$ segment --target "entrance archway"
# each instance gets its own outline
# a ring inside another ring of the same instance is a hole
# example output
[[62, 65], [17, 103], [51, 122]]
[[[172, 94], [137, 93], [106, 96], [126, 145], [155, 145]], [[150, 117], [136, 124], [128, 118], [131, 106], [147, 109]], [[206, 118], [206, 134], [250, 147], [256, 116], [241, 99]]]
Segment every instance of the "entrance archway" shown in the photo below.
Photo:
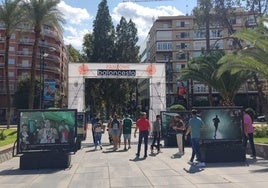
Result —
[[134, 79], [145, 78], [149, 79], [150, 98], [149, 119], [151, 122], [155, 119], [155, 115], [160, 114], [160, 111], [166, 110], [166, 96], [165, 65], [164, 63], [136, 64], [127, 64], [123, 63], [118, 64], [112, 63], [69, 63], [68, 68], [68, 109], [76, 109], [80, 112], [85, 111], [85, 79], [89, 78], [124, 78], [128, 79], [132, 78]]

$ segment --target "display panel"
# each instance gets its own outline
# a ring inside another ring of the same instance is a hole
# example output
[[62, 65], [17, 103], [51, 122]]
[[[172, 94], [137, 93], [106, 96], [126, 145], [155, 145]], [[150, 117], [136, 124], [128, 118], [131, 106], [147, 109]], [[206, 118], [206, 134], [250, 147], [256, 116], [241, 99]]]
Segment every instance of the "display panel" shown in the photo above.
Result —
[[87, 131], [88, 126], [87, 123], [86, 113], [84, 112], [78, 112], [77, 115], [77, 135], [80, 140], [84, 140], [86, 139]]
[[18, 153], [32, 152], [37, 151], [48, 151], [52, 150], [69, 151], [76, 151], [75, 142], [77, 135], [77, 111], [73, 109], [59, 110], [30, 110], [20, 111], [20, 122], [18, 128], [18, 133], [17, 137], [18, 142], [17, 149]]
[[161, 113], [161, 131], [162, 137], [164, 137], [168, 136], [172, 134], [176, 134], [174, 130], [170, 125], [173, 120], [174, 122], [174, 116], [178, 113], [185, 124], [186, 128], [188, 126], [188, 122], [190, 117], [191, 117], [191, 113], [187, 111], [183, 111], [173, 112], [164, 111], [162, 112]]
[[241, 107], [224, 107], [220, 108], [196, 108], [198, 112], [198, 114], [201, 118], [206, 126], [205, 127], [204, 129], [201, 129], [201, 139], [206, 140], [242, 140], [242, 131], [243, 125], [242, 127], [243, 117], [243, 108]]
[[[212, 142], [219, 141], [242, 141], [242, 133], [243, 125], [242, 127], [243, 117], [243, 107], [203, 107], [199, 107], [195, 108], [198, 112], [198, 116], [202, 119], [205, 125], [205, 128], [201, 129], [200, 139], [204, 142], [208, 141], [209, 142], [214, 141]], [[175, 112], [167, 111], [161, 111], [161, 132], [163, 138], [169, 137], [175, 137], [175, 131], [169, 126], [175, 115], [179, 114], [181, 118], [184, 122], [187, 128], [189, 120], [192, 116], [190, 111], [179, 111]]]

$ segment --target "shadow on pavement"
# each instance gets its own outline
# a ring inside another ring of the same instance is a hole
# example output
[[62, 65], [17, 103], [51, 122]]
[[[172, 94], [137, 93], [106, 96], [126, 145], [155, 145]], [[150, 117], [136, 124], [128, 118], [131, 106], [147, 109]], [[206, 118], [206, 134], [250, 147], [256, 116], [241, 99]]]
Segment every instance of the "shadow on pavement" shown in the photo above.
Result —
[[63, 169], [62, 168], [56, 169], [48, 169], [32, 170], [28, 170], [12, 169], [4, 170], [0, 172], [0, 176], [20, 175], [25, 175], [42, 174], [53, 174], [63, 170], [68, 170], [72, 167], [70, 166], [69, 168]]

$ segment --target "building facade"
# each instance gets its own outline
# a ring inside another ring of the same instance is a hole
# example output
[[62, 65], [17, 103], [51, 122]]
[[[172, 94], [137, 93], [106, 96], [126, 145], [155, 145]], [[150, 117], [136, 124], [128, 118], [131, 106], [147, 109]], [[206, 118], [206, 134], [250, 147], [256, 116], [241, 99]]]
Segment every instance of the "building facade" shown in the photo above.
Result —
[[[168, 107], [176, 103], [182, 104], [187, 107], [195, 105], [197, 101], [206, 100], [208, 93], [208, 86], [205, 85], [193, 80], [181, 81], [179, 71], [186, 67], [187, 61], [199, 56], [206, 50], [206, 45], [205, 28], [197, 28], [196, 25], [194, 16], [190, 15], [182, 16], [168, 16], [158, 17], [153, 24], [149, 32], [148, 41], [146, 41], [146, 51], [141, 52], [142, 56], [142, 63], [146, 62], [166, 63], [166, 106]], [[210, 23], [209, 33], [210, 35], [210, 50], [222, 49], [226, 52], [230, 51], [234, 49], [233, 40], [227, 28], [226, 28], [218, 24], [220, 22]], [[241, 9], [237, 9], [238, 14], [232, 20], [232, 25], [235, 31], [238, 31], [245, 27], [245, 23], [255, 26], [254, 16], [246, 13]], [[248, 94], [249, 92], [251, 96], [257, 95], [257, 91], [252, 86], [252, 81], [248, 85], [241, 87], [239, 94], [247, 95], [249, 101], [250, 96]], [[218, 93], [214, 89], [213, 94], [214, 105], [220, 105], [220, 99]]]
[[[67, 88], [68, 58], [66, 48], [63, 42], [63, 38], [62, 33], [47, 25], [43, 25], [43, 36], [38, 45], [39, 49], [37, 54], [36, 65], [36, 78], [43, 86], [43, 92], [45, 89], [44, 85], [51, 84], [53, 85], [55, 94], [50, 99], [50, 101], [46, 101], [45, 95], [40, 96], [40, 105], [34, 107], [37, 108], [41, 108], [41, 104], [44, 107], [50, 107], [55, 105], [64, 105], [66, 102]], [[11, 104], [12, 106], [11, 117], [14, 117], [16, 113], [16, 109], [14, 105], [14, 95], [17, 90], [18, 84], [21, 79], [25, 77], [30, 77], [31, 66], [34, 40], [34, 31], [26, 24], [19, 28], [11, 35], [8, 62], [8, 73], [11, 97]], [[7, 95], [5, 87], [4, 61], [5, 39], [5, 28], [3, 24], [0, 24], [0, 102], [0, 113], [1, 121], [4, 123], [7, 106], [6, 99]]]

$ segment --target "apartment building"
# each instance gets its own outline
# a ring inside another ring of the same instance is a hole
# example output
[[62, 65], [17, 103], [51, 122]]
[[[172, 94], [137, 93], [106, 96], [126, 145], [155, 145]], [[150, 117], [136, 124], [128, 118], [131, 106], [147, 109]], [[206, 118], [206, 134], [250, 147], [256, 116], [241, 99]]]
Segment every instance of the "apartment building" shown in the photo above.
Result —
[[[41, 108], [41, 104], [44, 107], [48, 107], [59, 101], [59, 97], [63, 99], [59, 105], [67, 104], [65, 97], [67, 94], [67, 80], [68, 58], [66, 48], [64, 45], [62, 33], [47, 25], [43, 25], [43, 36], [38, 45], [39, 49], [37, 54], [36, 65], [36, 79], [39, 80], [44, 81], [43, 84], [52, 84], [56, 92], [56, 94], [48, 101], [40, 97], [40, 105], [35, 106], [35, 108]], [[10, 83], [10, 89], [12, 98], [17, 89], [20, 78], [30, 75], [34, 38], [34, 31], [26, 24], [22, 25], [23, 29], [19, 28], [12, 34], [10, 41], [8, 64], [8, 75]], [[5, 38], [5, 28], [3, 24], [0, 24], [0, 102], [0, 120], [4, 121], [7, 107], [4, 70], [4, 60]], [[14, 106], [13, 97], [12, 100], [12, 117], [17, 112]]]
[[[194, 16], [190, 15], [183, 16], [162, 16], [157, 18], [153, 24], [148, 35], [148, 39], [144, 44], [144, 51], [140, 53], [142, 54], [142, 63], [148, 63], [152, 62], [161, 63], [166, 63], [166, 92], [167, 102], [166, 106], [168, 107], [175, 103], [179, 103], [188, 107], [194, 105], [198, 101], [206, 100], [208, 93], [208, 86], [205, 85], [193, 80], [184, 81], [180, 80], [180, 76], [179, 71], [185, 67], [188, 60], [200, 56], [206, 49], [206, 44], [205, 29], [201, 29], [196, 27]], [[233, 50], [233, 39], [231, 39], [227, 28], [220, 25], [219, 22], [210, 23], [210, 50], [221, 49], [226, 51]], [[235, 10], [241, 13], [236, 15], [232, 20], [233, 27], [235, 31], [241, 30], [246, 24], [253, 26], [255, 25], [254, 17], [240, 9]], [[248, 99], [254, 97], [257, 93], [252, 86], [252, 81], [249, 85], [241, 87], [239, 93], [243, 95], [247, 95]], [[213, 101], [217, 106], [221, 102], [219, 97], [217, 91], [213, 91]], [[180, 88], [185, 88], [184, 90]]]

